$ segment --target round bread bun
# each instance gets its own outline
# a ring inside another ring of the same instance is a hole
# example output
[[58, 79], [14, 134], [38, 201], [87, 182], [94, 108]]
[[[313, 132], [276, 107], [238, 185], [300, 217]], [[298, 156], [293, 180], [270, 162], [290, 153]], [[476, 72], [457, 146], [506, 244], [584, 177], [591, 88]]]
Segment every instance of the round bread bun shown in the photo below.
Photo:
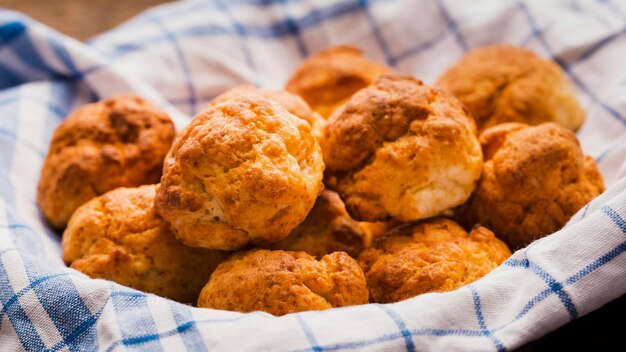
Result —
[[436, 218], [413, 224], [407, 224], [396, 228], [384, 236], [374, 240], [373, 246], [363, 252], [358, 259], [365, 274], [370, 295], [371, 302], [388, 303], [404, 300], [425, 293], [450, 291], [479, 279], [498, 266], [512, 254], [505, 244], [486, 228], [477, 226], [468, 233], [454, 221], [443, 218]]
[[257, 95], [276, 102], [283, 106], [287, 111], [296, 116], [307, 121], [311, 126], [312, 133], [321, 145], [321, 140], [323, 128], [325, 124], [325, 119], [311, 109], [307, 103], [299, 96], [284, 90], [261, 89], [249, 84], [243, 84], [230, 89], [214, 98], [209, 104], [207, 108], [210, 108], [231, 99], [248, 95]]
[[435, 216], [466, 201], [475, 187], [482, 168], [482, 152], [476, 136], [474, 122], [457, 99], [438, 89], [426, 86], [420, 81], [408, 76], [386, 75], [378, 79], [374, 84], [357, 92], [347, 104], [336, 110], [328, 121], [324, 133], [324, 159], [329, 172], [335, 179], [330, 185], [339, 193], [350, 215], [357, 220], [371, 222], [395, 219], [402, 221], [412, 221]]
[[495, 126], [484, 131], [479, 137], [484, 152], [485, 160], [482, 177], [473, 196], [461, 210], [463, 221], [468, 227], [478, 223], [491, 229], [513, 249], [524, 247], [534, 240], [557, 231], [583, 206], [605, 190], [602, 178], [593, 159], [584, 155], [574, 133], [555, 123], [546, 123], [536, 126], [531, 126], [519, 123], [508, 123]]
[[474, 50], [466, 54], [463, 58], [440, 77], [436, 85], [456, 96], [469, 109], [477, 124], [479, 131], [501, 123], [510, 122], [517, 122], [535, 125], [545, 122], [555, 122], [575, 132], [584, 121], [584, 113], [566, 76], [557, 64], [551, 61], [543, 59], [531, 51], [508, 45], [495, 45]]
[[212, 249], [235, 250], [249, 244], [261, 245], [275, 242], [285, 237], [304, 220], [323, 188], [322, 181], [324, 166], [319, 145], [311, 134], [310, 124], [291, 114], [276, 102], [257, 96], [241, 96], [224, 102], [197, 116], [177, 137], [164, 164], [163, 175], [156, 199], [156, 208], [163, 218], [170, 222], [178, 238], [187, 245]]
[[65, 118], [54, 132], [48, 154], [44, 161], [39, 182], [37, 200], [40, 208], [47, 221], [54, 227], [60, 229], [64, 228], [75, 209], [92, 198], [119, 187], [131, 187], [159, 182], [163, 160], [175, 136], [175, 128], [167, 114], [140, 98], [131, 96], [117, 96], [92, 104], [86, 105]]
[[344, 104], [355, 92], [369, 85], [380, 76], [391, 72], [390, 68], [367, 59], [359, 49], [348, 46], [337, 46], [319, 52], [306, 59], [294, 72], [286, 85], [286, 90], [300, 96], [317, 112], [327, 119], [337, 107]]
[[355, 260], [343, 252], [336, 252], [325, 256], [318, 261], [304, 252], [291, 252], [256, 249], [235, 253], [219, 265], [202, 291], [198, 300], [198, 307], [218, 309], [242, 312], [263, 311], [279, 316], [290, 313], [312, 310], [319, 310], [368, 303], [368, 293], [366, 283], [361, 269]]
[[177, 241], [167, 222], [160, 218], [154, 209], [155, 185], [147, 185], [137, 188], [119, 188], [92, 199], [77, 209], [71, 219], [63, 235], [62, 244], [64, 261], [73, 268], [93, 278], [107, 279], [136, 289], [172, 299], [184, 303], [195, 303], [202, 288], [219, 262], [227, 256], [224, 252], [193, 248], [188, 247]]
[[371, 240], [369, 231], [364, 228], [363, 224], [352, 219], [346, 211], [343, 203], [336, 193], [328, 190], [324, 190], [303, 223], [297, 227], [285, 238], [271, 245], [270, 249], [290, 251], [303, 251], [315, 257], [319, 258], [334, 252], [343, 251], [355, 258], [370, 244]]

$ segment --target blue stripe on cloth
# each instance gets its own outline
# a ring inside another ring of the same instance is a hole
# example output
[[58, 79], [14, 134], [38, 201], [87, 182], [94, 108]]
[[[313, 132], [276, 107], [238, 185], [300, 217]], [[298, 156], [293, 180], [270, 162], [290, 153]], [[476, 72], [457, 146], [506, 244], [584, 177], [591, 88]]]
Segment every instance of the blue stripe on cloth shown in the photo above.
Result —
[[[30, 69], [31, 73], [28, 78], [28, 80], [40, 79], [42, 76], [50, 78], [59, 78], [63, 77], [44, 60], [42, 56], [32, 43], [39, 38], [32, 38], [28, 35], [21, 35], [11, 41], [10, 45], [2, 47], [0, 43], [0, 50], [11, 50], [16, 57], [20, 59], [21, 63], [25, 64]], [[28, 34], [28, 31], [25, 26], [21, 24], [24, 28], [24, 32]]]
[[[59, 275], [50, 280], [44, 281], [32, 288], [39, 302], [43, 308], [50, 317], [56, 329], [63, 339], [57, 348], [51, 350], [57, 350], [72, 343], [83, 343], [86, 345], [93, 345], [96, 340], [95, 330], [87, 331], [86, 329], [93, 325], [91, 322], [94, 318], [74, 284], [65, 271], [65, 275]], [[45, 275], [49, 268], [38, 265], [24, 256], [26, 272], [30, 281], [35, 281], [39, 277]]]
[[[21, 220], [17, 218], [14, 209], [6, 209], [6, 219], [9, 225], [10, 236], [13, 243], [19, 250], [26, 253], [30, 256], [37, 258], [46, 258], [45, 246], [43, 242], [44, 238], [41, 233], [36, 232], [30, 227], [21, 224]], [[59, 237], [51, 231], [45, 233], [51, 241], [58, 242]], [[19, 193], [15, 195], [16, 199], [24, 196]]]
[[456, 20], [451, 16], [444, 3], [444, 0], [437, 0], [438, 8], [442, 16], [447, 23], [452, 33], [454, 33], [455, 38], [462, 50], [465, 52], [469, 50], [469, 47], [464, 37], [458, 28], [458, 24]]
[[26, 81], [25, 79], [9, 68], [2, 64], [0, 64], [0, 89], [5, 89], [13, 87], [22, 83]]
[[578, 63], [586, 61], [600, 50], [620, 37], [626, 33], [626, 27], [619, 31], [611, 34], [607, 36], [601, 40], [596, 42], [583, 52], [575, 58], [567, 63], [567, 67], [570, 68]]
[[590, 202], [588, 203], [587, 203], [585, 207], [584, 206], [583, 211], [581, 215], [581, 219], [584, 219], [586, 216], [590, 206], [591, 202]]
[[294, 317], [298, 323], [301, 327], [307, 338], [311, 346], [309, 347], [314, 351], [321, 351], [321, 349], [313, 332], [306, 322], [304, 320], [300, 314], [295, 314]]
[[[319, 351], [332, 351], [350, 349], [356, 349], [404, 338], [403, 333], [395, 333], [391, 334], [386, 334], [370, 339], [319, 346]], [[426, 328], [424, 329], [418, 329], [410, 330], [409, 332], [411, 336], [435, 336], [439, 337], [444, 336], [484, 337], [481, 330], [458, 329], [432, 329]], [[314, 351], [310, 348], [304, 349], [294, 350], [299, 352], [310, 351]]]
[[415, 345], [411, 335], [407, 328], [406, 324], [403, 320], [399, 315], [399, 314], [390, 308], [384, 305], [375, 305], [378, 307], [387, 315], [391, 318], [400, 330], [401, 333], [404, 338], [405, 342], [405, 347], [407, 351], [415, 351]]
[[360, 6], [371, 29], [372, 33], [384, 55], [386, 63], [391, 66], [395, 66], [397, 63], [394, 57], [391, 53], [387, 42], [372, 13], [370, 0], [359, 0]]
[[[13, 140], [13, 143], [21, 144], [31, 151], [36, 154], [41, 158], [44, 158], [46, 154], [45, 152], [40, 150], [29, 142], [21, 138], [13, 131], [2, 128], [0, 130], [0, 138], [5, 137]], [[3, 152], [7, 154], [8, 149], [3, 149]]]
[[472, 299], [474, 304], [474, 308], [478, 323], [484, 335], [488, 337], [492, 341], [499, 352], [505, 351], [506, 350], [502, 342], [496, 337], [493, 334], [488, 328], [484, 318], [484, 315], [482, 309], [481, 300], [480, 296], [474, 286], [470, 284], [466, 286], [470, 291], [472, 295]]
[[0, 49], [10, 44], [15, 40], [19, 38], [25, 34], [26, 30], [26, 26], [20, 21], [14, 21], [0, 25]]
[[[182, 340], [185, 346], [188, 351], [204, 351], [208, 350], [196, 325], [195, 324], [186, 331], [185, 336]], [[189, 308], [185, 306], [175, 303], [171, 301], [167, 301], [168, 304], [172, 312], [175, 321], [178, 326], [185, 324], [185, 322], [193, 321], [194, 318]]]
[[517, 259], [509, 259], [504, 262], [505, 265], [515, 267], [524, 267], [534, 273], [544, 281], [552, 291], [556, 294], [563, 304], [569, 315], [572, 320], [578, 318], [578, 312], [574, 304], [568, 294], [564, 290], [562, 283], [558, 282], [548, 273], [535, 263], [526, 258], [521, 260]]
[[63, 64], [67, 71], [65, 74], [68, 77], [77, 80], [81, 80], [84, 74], [78, 69], [73, 60], [64, 42], [66, 39], [60, 36], [53, 32], [49, 32], [47, 40], [50, 46], [57, 57]]
[[[190, 321], [180, 325], [176, 328], [163, 333], [157, 333], [144, 335], [137, 337], [128, 338], [121, 341], [121, 345], [122, 344], [127, 347], [131, 347], [135, 345], [143, 345], [147, 343], [160, 341], [161, 338], [163, 338], [187, 332], [187, 331], [197, 323], [193, 321]], [[138, 347], [139, 350], [152, 350], [151, 348], [147, 347]], [[106, 351], [110, 351], [118, 345], [113, 345]]]
[[523, 0], [517, 0], [518, 7], [522, 10], [529, 24], [539, 40], [548, 53], [568, 74], [571, 80], [594, 102], [616, 119], [626, 125], [626, 118], [615, 109], [602, 101], [594, 94], [586, 86], [572, 71], [562, 59], [557, 56], [548, 43], [542, 32], [539, 28], [534, 18]]
[[128, 297], [134, 297], [136, 298], [141, 297], [145, 297], [149, 296], [145, 293], [140, 292], [136, 291], [112, 291], [111, 293], [111, 297], [123, 296]]
[[622, 217], [614, 210], [608, 206], [604, 205], [601, 209], [619, 228], [625, 235], [626, 233], [626, 223]]
[[[0, 322], [3, 320], [1, 315], [6, 314], [25, 351], [40, 351], [45, 349], [45, 345], [41, 337], [36, 330], [31, 320], [22, 307], [20, 303], [14, 290], [4, 265], [0, 260], [0, 287], [4, 287], [0, 291], [0, 302], [3, 306], [3, 312], [0, 316]], [[28, 287], [17, 292], [28, 292], [31, 288]], [[32, 281], [29, 286], [33, 285]]]
[[196, 114], [196, 92], [194, 87], [193, 78], [191, 71], [188, 64], [184, 54], [174, 34], [171, 33], [159, 19], [155, 19], [154, 24], [162, 31], [164, 35], [172, 45], [174, 49], [180, 65], [184, 77], [184, 81], [186, 85], [188, 98], [187, 100], [188, 108], [188, 113], [193, 116]]
[[[160, 340], [163, 337], [171, 336], [177, 333], [187, 333], [192, 326], [201, 324], [214, 323], [225, 323], [236, 322], [251, 317], [260, 316], [267, 317], [271, 315], [258, 312], [252, 312], [235, 318], [219, 319], [207, 319], [191, 321], [188, 321], [177, 326], [177, 327], [161, 333], [151, 333], [147, 334], [130, 336], [121, 340], [114, 341], [105, 351], [112, 351], [120, 345], [128, 346], [141, 345], [151, 342]], [[149, 350], [145, 347], [141, 347], [140, 350]]]
[[[3, 91], [0, 95], [0, 147], [2, 151], [0, 155], [0, 180], [1, 184], [9, 185], [11, 182], [9, 172], [12, 166], [15, 150], [15, 134], [14, 132], [17, 128], [17, 119], [12, 117], [19, 115], [17, 100], [19, 89], [14, 88], [9, 90]], [[8, 205], [13, 205], [14, 196], [13, 193], [13, 187], [0, 187], [0, 193], [5, 201], [9, 203]]]
[[[318, 26], [330, 20], [351, 14], [361, 9], [360, 0], [347, 0], [347, 1], [336, 3], [320, 9], [316, 9], [309, 12], [299, 18], [292, 18], [292, 25], [296, 25], [301, 32], [306, 29]], [[281, 20], [265, 26], [249, 25], [245, 26], [245, 36], [266, 39], [277, 39], [294, 35], [286, 20]], [[179, 31], [171, 32], [179, 39], [189, 37], [193, 37], [213, 35], [240, 35], [235, 28], [225, 28], [220, 26], [203, 24], [202, 26], [186, 28]], [[144, 38], [141, 43], [133, 44], [125, 44], [121, 46], [110, 55], [112, 59], [118, 58], [149, 46], [164, 42], [167, 39], [161, 36], [152, 38]], [[99, 66], [95, 66], [84, 70], [85, 74], [99, 68]], [[213, 0], [223, 5], [221, 11], [229, 10], [225, 5], [217, 0]], [[369, 0], [371, 4], [386, 1], [384, 0]]]
[[300, 56], [303, 58], [307, 57], [309, 55], [309, 51], [303, 38], [301, 34], [300, 28], [297, 21], [293, 19], [290, 13], [290, 8], [288, 0], [278, 0], [284, 13], [285, 18], [285, 22], [289, 31], [294, 38], [296, 42]]
[[601, 152], [597, 158], [595, 158], [596, 163], [599, 163], [603, 161], [606, 156], [610, 155], [613, 151], [624, 145], [624, 142], [626, 142], [626, 135], [620, 138], [608, 148], [605, 151]]
[[423, 51], [433, 47], [440, 42], [446, 38], [451, 32], [449, 26], [448, 26], [430, 39], [421, 42], [407, 49], [396, 55], [393, 59], [396, 62], [398, 62], [411, 57]]
[[[57, 351], [65, 347], [69, 347], [72, 350], [80, 350], [80, 347], [77, 347], [76, 343], [80, 343], [87, 346], [92, 346], [96, 350], [98, 349], [98, 345], [96, 327], [97, 320], [98, 320], [104, 310], [110, 299], [110, 296], [97, 312], [81, 322], [68, 336], [64, 337], [64, 340], [46, 351]], [[88, 333], [88, 335], [84, 334]]]
[[151, 312], [148, 307], [147, 302], [148, 296], [132, 296], [118, 295], [111, 298], [113, 302], [118, 319], [117, 320], [122, 336], [121, 343], [125, 346], [130, 346], [142, 344], [142, 349], [153, 351], [163, 351], [163, 347], [158, 338], [151, 338], [157, 330]]
[[[564, 281], [564, 286], [570, 286], [582, 279], [611, 261], [618, 256], [626, 251], [626, 241], [621, 243], [604, 254]], [[501, 330], [524, 317], [535, 305], [555, 293], [552, 289], [548, 288], [540, 292], [532, 298], [528, 302], [516, 316], [515, 318], [505, 324], [491, 330], [493, 332]]]
[[230, 21], [235, 33], [238, 37], [243, 54], [246, 62], [249, 68], [252, 75], [250, 79], [253, 84], [257, 86], [261, 86], [253, 56], [247, 42], [248, 31], [247, 28], [237, 21], [233, 14], [230, 11], [228, 6], [223, 3], [223, 0], [214, 0], [217, 7], [224, 15]]
[[609, 262], [618, 256], [626, 251], [626, 242], [624, 242], [619, 245], [608, 252], [602, 256], [586, 266], [574, 275], [569, 278], [565, 281], [566, 285], [571, 285], [575, 283]]

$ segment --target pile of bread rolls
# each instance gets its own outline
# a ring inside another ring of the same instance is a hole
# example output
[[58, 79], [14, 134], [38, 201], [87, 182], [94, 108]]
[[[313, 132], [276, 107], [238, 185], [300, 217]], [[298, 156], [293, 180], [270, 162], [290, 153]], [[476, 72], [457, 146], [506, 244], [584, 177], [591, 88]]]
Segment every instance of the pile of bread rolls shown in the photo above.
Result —
[[583, 123], [584, 114], [565, 75], [558, 66], [526, 50], [502, 44], [473, 50], [442, 75], [434, 87], [365, 58], [359, 50], [345, 46], [330, 48], [307, 58], [289, 79], [284, 90], [268, 90], [248, 85], [238, 86], [217, 97], [177, 135], [169, 116], [139, 97], [118, 96], [85, 106], [68, 116], [55, 131], [38, 186], [38, 205], [51, 226], [63, 230], [63, 258], [68, 265], [91, 277], [111, 280], [130, 287], [201, 307], [246, 312], [261, 310], [275, 315], [376, 302], [385, 303], [407, 299], [423, 293], [450, 291], [480, 278], [507, 259], [513, 251], [560, 229], [576, 211], [604, 190], [602, 178], [593, 160], [582, 152], [574, 131]]

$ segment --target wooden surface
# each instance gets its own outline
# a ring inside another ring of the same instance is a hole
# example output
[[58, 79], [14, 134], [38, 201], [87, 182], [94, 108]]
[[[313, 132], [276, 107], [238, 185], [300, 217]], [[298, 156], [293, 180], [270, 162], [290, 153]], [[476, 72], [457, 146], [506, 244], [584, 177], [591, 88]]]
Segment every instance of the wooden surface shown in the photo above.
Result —
[[131, 18], [148, 7], [171, 1], [164, 0], [39, 0], [0, 0], [0, 7], [22, 12], [59, 31], [80, 40], [85, 40]]
[[[164, 0], [22, 0], [0, 0], [0, 8], [7, 8], [20, 11], [64, 33], [80, 40], [84, 40], [113, 27], [118, 24], [129, 19], [146, 8], [169, 1]], [[536, 341], [531, 342], [521, 347], [518, 351], [545, 351], [566, 350], [570, 351], [587, 350], [604, 350], [612, 347], [625, 350], [626, 341], [622, 337], [624, 324], [622, 319], [626, 316], [626, 294], [600, 309], [559, 329]]]

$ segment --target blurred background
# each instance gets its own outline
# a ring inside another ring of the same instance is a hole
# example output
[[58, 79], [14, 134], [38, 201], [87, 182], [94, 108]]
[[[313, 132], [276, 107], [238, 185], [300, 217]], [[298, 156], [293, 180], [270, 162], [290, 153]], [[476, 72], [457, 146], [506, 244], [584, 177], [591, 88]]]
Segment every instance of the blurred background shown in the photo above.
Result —
[[[0, 8], [13, 10], [21, 12], [67, 35], [83, 41], [102, 33], [130, 19], [144, 10], [156, 5], [173, 1], [169, 0], [0, 0]], [[610, 322], [620, 321], [626, 312], [626, 295], [611, 302], [600, 309], [559, 329], [536, 341], [532, 341], [516, 351], [592, 350], [610, 346], [619, 346], [626, 351], [625, 343], [621, 338], [624, 324]]]
[[103, 32], [129, 19], [135, 15], [148, 8], [162, 3], [171, 2], [171, 0], [132, 0], [128, 1], [102, 0], [0, 0], [0, 8], [19, 11], [63, 33], [83, 41]]

